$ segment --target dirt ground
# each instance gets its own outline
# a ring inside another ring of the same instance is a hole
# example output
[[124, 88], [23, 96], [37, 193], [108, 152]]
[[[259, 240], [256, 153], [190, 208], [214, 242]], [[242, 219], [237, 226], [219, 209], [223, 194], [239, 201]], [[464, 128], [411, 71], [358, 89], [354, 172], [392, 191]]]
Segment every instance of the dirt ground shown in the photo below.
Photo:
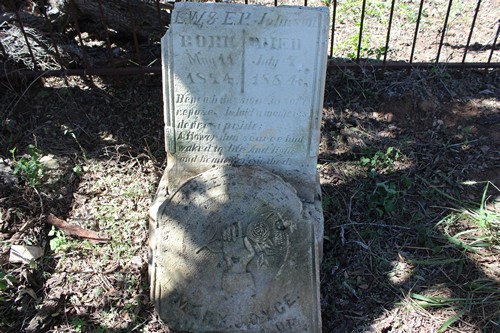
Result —
[[[325, 246], [320, 275], [323, 332], [500, 332], [500, 70], [454, 71], [439, 67], [424, 71], [377, 71], [367, 65], [356, 71], [337, 69], [334, 62], [355, 59], [358, 45], [360, 1], [309, 1], [310, 5], [338, 4], [331, 64], [327, 74], [318, 170], [322, 188], [325, 223]], [[36, 80], [0, 80], [0, 332], [170, 332], [157, 316], [150, 301], [147, 268], [148, 212], [165, 165], [161, 76], [44, 78]], [[469, 1], [453, 1], [439, 61], [461, 62], [477, 3]], [[436, 61], [448, 0], [425, 1], [413, 61]], [[489, 52], [498, 30], [498, 0], [483, 0], [466, 60], [499, 62], [499, 51]], [[387, 60], [409, 61], [418, 11], [419, 1], [397, 1]], [[359, 57], [379, 61], [385, 50], [390, 2], [367, 2], [364, 33]], [[16, 25], [14, 16], [2, 26], [2, 41], [13, 40], [9, 61], [2, 63], [6, 72], [21, 67], [33, 68], [30, 55], [13, 31]], [[86, 20], [80, 21], [83, 42], [95, 60], [107, 61], [101, 24]], [[70, 46], [68, 66], [82, 67], [76, 27], [68, 20], [59, 37]], [[118, 62], [135, 62], [132, 39], [111, 35]], [[45, 42], [46, 47], [33, 48], [44, 69], [59, 69], [56, 61], [42, 57], [51, 46], [48, 31], [44, 40], [33, 31], [28, 36]], [[142, 50], [144, 63], [156, 65], [159, 58], [159, 36], [152, 36]]]
[[[500, 113], [498, 72], [431, 72], [413, 72], [410, 76], [400, 73], [386, 73], [385, 79], [351, 77], [350, 73], [333, 73], [327, 86], [334, 89], [332, 102], [333, 108], [324, 111], [323, 148], [320, 155], [322, 182], [324, 198], [331, 199], [325, 203], [326, 230], [327, 235], [325, 260], [322, 269], [323, 324], [333, 332], [439, 332], [444, 331], [467, 332], [494, 332], [499, 329], [500, 293], [495, 292], [484, 299], [471, 286], [480, 281], [492, 286], [491, 292], [499, 287], [499, 192], [497, 187], [499, 183], [499, 129]], [[463, 214], [467, 207], [481, 207], [482, 194], [484, 208], [488, 207], [494, 218], [490, 231], [477, 229], [478, 221]], [[485, 233], [491, 232], [490, 239], [478, 248], [468, 248], [465, 243], [482, 240]], [[485, 191], [486, 181], [490, 182], [490, 191]], [[470, 237], [460, 238], [469, 232]], [[468, 181], [478, 182], [470, 186]]]
[[[325, 249], [321, 272], [321, 299], [323, 332], [498, 332], [500, 317], [500, 195], [499, 191], [500, 141], [500, 71], [473, 71], [455, 72], [443, 70], [380, 73], [368, 70], [361, 72], [340, 71], [331, 66], [327, 76], [320, 156], [318, 163], [322, 186], [325, 221]], [[125, 78], [51, 78], [18, 84], [2, 82], [0, 100], [0, 332], [168, 332], [168, 327], [157, 318], [150, 301], [147, 273], [147, 222], [149, 206], [164, 168], [164, 156], [161, 79], [157, 76]], [[19, 263], [11, 257], [15, 245], [41, 250], [39, 258]], [[52, 224], [60, 220], [94, 233], [68, 236]]]

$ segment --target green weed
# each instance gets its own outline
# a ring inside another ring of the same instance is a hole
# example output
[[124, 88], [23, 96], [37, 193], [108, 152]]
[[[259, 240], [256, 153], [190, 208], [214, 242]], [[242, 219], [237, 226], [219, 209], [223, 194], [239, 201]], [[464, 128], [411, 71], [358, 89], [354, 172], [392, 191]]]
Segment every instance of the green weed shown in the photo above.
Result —
[[72, 170], [77, 176], [81, 176], [83, 173], [83, 169], [81, 165], [78, 164], [76, 165], [72, 168]]
[[141, 184], [134, 184], [127, 186], [127, 187], [122, 195], [126, 198], [140, 198], [146, 196], [147, 194], [144, 188], [142, 188]]
[[2, 271], [0, 271], [0, 301], [4, 301], [2, 294], [9, 286], [16, 282], [16, 279], [12, 276]]
[[396, 202], [398, 198], [398, 191], [395, 183], [393, 182], [383, 181], [385, 182], [377, 182], [374, 189], [372, 193], [368, 195], [368, 207], [370, 212], [375, 212], [378, 217], [382, 217], [386, 214], [389, 214], [395, 211], [396, 207]]
[[85, 327], [85, 320], [77, 317], [72, 319], [71, 324], [73, 325], [76, 332], [82, 332]]
[[66, 237], [63, 231], [56, 229], [53, 225], [52, 227], [48, 234], [49, 237], [53, 237], [49, 242], [50, 249], [56, 253], [64, 253], [68, 251], [70, 249], [71, 245], [69, 241]]
[[85, 161], [87, 161], [87, 153], [86, 151], [80, 143], [75, 134], [73, 130], [71, 130], [68, 126], [64, 125], [62, 125], [63, 133], [65, 135], [70, 135], [78, 146], [80, 150]]
[[485, 305], [485, 304], [497, 302], [500, 296], [500, 292], [496, 281], [482, 278], [461, 285], [461, 288], [464, 292], [463, 297], [430, 296], [417, 293], [411, 293], [410, 296], [413, 304], [424, 309], [451, 309], [456, 311], [456, 313], [442, 323], [436, 332], [443, 332], [460, 318], [464, 314], [471, 311], [473, 309]]
[[369, 169], [369, 175], [372, 179], [377, 173], [391, 172], [395, 170], [395, 163], [399, 160], [402, 154], [397, 148], [390, 146], [384, 151], [377, 151], [372, 155], [362, 156], [360, 159], [360, 165]]
[[[452, 212], [439, 221], [436, 226], [443, 225], [444, 234], [448, 241], [462, 249], [471, 252], [476, 252], [483, 248], [488, 248], [500, 244], [500, 213], [487, 207], [487, 196], [489, 185], [495, 186], [488, 181], [485, 186], [481, 200], [478, 207], [472, 208], [464, 207], [457, 209], [452, 209]], [[464, 185], [472, 185], [477, 184], [477, 182], [465, 182]], [[500, 191], [498, 188], [494, 187], [499, 193]]]
[[[342, 24], [361, 19], [362, 5], [362, 0], [345, 0], [347, 1], [342, 1], [337, 4], [338, 7], [337, 12], [338, 18], [337, 16], [338, 22]], [[390, 7], [390, 2], [377, 2], [367, 1], [365, 9], [365, 18], [369, 18], [374, 19], [378, 22], [385, 25], [388, 21], [388, 15]]]
[[10, 150], [12, 157], [16, 164], [14, 170], [14, 175], [19, 175], [23, 179], [31, 186], [36, 188], [40, 185], [41, 181], [44, 176], [46, 171], [46, 167], [39, 160], [42, 155], [42, 151], [33, 145], [31, 143], [28, 147], [28, 152], [27, 156], [20, 159], [16, 161], [16, 147]]
[[[402, 2], [399, 5], [397, 10], [406, 21], [411, 24], [416, 24], [416, 23], [418, 19], [418, 7], [412, 6], [406, 3]], [[424, 18], [425, 19], [429, 17], [429, 15], [427, 10], [424, 6], [421, 16], [420, 29], [421, 31], [424, 22], [422, 22]]]
[[[396, 210], [398, 201], [402, 196], [406, 194], [413, 184], [413, 180], [403, 175], [399, 180], [392, 180], [376, 181], [370, 185], [372, 187], [365, 188], [365, 197], [369, 213], [374, 214], [378, 217], [382, 217], [386, 215], [394, 213]], [[366, 163], [370, 168], [369, 173], [370, 178], [374, 179], [376, 174], [383, 172], [392, 172], [394, 169], [394, 162], [396, 161], [389, 157], [391, 155], [383, 154], [378, 155], [376, 153], [373, 158], [364, 160], [362, 163]], [[392, 154], [392, 150], [388, 149], [388, 151]]]

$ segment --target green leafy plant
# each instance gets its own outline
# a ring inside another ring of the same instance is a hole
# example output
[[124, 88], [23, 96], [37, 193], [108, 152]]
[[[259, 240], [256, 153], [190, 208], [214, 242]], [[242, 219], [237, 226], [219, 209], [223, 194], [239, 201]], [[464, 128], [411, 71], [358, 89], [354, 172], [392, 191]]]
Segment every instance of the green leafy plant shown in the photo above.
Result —
[[2, 293], [6, 290], [7, 290], [8, 286], [13, 284], [16, 281], [14, 277], [2, 271], [0, 271], [0, 301], [3, 301]]
[[48, 234], [49, 237], [52, 237], [49, 242], [50, 249], [56, 253], [62, 253], [67, 252], [71, 245], [65, 235], [63, 231], [56, 229], [53, 225], [52, 227]]
[[64, 129], [63, 134], [66, 135], [70, 135], [78, 146], [80, 150], [85, 161], [87, 161], [87, 152], [80, 143], [75, 134], [73, 130], [71, 130], [68, 126], [64, 125], [62, 127], [63, 131]]
[[365, 195], [368, 205], [369, 213], [375, 213], [379, 217], [396, 212], [396, 206], [397, 202], [401, 196], [407, 193], [407, 192], [413, 184], [412, 180], [407, 177], [403, 176], [397, 181], [390, 181], [388, 180], [375, 182], [375, 187], [370, 191], [365, 191], [366, 195]]
[[85, 327], [85, 320], [77, 317], [72, 319], [71, 323], [74, 327], [76, 332], [82, 332]]
[[369, 168], [369, 175], [373, 178], [377, 172], [391, 171], [394, 169], [396, 161], [400, 159], [401, 155], [400, 151], [396, 148], [390, 146], [384, 151], [376, 151], [373, 155], [363, 156], [360, 159], [360, 165]]
[[377, 216], [380, 217], [384, 216], [386, 214], [394, 212], [396, 208], [396, 203], [398, 196], [398, 191], [395, 183], [386, 181], [382, 182], [377, 182], [375, 188], [372, 193], [368, 195], [368, 206], [370, 211], [376, 212]]
[[76, 165], [72, 168], [72, 170], [77, 176], [81, 176], [83, 173], [83, 169], [81, 165], [78, 164]]
[[[28, 151], [27, 156], [19, 159], [16, 163], [14, 170], [14, 175], [18, 175], [22, 177], [29, 185], [33, 187], [37, 187], [40, 185], [41, 181], [45, 174], [46, 168], [39, 160], [42, 155], [42, 151], [33, 145], [31, 143], [28, 147]], [[16, 147], [15, 147], [9, 151], [12, 155], [14, 162], [16, 159], [15, 155], [16, 151]]]

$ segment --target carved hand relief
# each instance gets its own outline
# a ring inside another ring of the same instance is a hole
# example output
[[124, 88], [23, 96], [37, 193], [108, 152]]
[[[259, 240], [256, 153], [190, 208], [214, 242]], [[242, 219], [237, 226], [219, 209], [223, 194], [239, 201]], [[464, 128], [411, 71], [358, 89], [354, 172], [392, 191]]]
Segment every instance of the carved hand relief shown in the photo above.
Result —
[[[166, 321], [184, 329], [190, 329], [190, 325], [202, 325], [203, 329], [223, 330], [229, 328], [244, 331], [261, 331], [264, 327], [281, 332], [277, 327], [294, 322], [298, 325], [310, 324], [306, 316], [314, 309], [314, 304], [307, 304], [308, 309], [301, 309], [297, 300], [310, 297], [307, 293], [313, 293], [314, 262], [306, 259], [312, 255], [312, 232], [310, 224], [303, 221], [302, 204], [294, 188], [275, 175], [257, 167], [220, 167], [201, 174], [187, 181], [160, 209], [157, 228], [161, 241], [157, 242], [155, 298], [161, 314], [163, 308], [171, 310], [163, 312]], [[214, 314], [225, 314], [224, 319]], [[235, 317], [229, 314], [242, 313]], [[203, 298], [203, 305], [198, 303]]]

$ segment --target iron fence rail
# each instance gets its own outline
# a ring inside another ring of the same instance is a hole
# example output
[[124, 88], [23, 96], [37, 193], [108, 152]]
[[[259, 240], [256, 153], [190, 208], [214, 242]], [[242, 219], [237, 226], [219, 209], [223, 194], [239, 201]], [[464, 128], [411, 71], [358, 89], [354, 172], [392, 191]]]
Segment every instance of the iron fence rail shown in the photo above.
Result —
[[[491, 40], [491, 44], [486, 43], [481, 49], [482, 54], [487, 53], [487, 60], [479, 61], [467, 61], [478, 20], [481, 13], [491, 13], [491, 8], [484, 9], [481, 5], [483, 0], [476, 0], [466, 39], [462, 45], [461, 61], [452, 61], [442, 60], [443, 49], [447, 36], [452, 8], [459, 0], [447, 0], [446, 12], [442, 20], [436, 54], [433, 61], [416, 61], [417, 45], [422, 42], [419, 38], [422, 32], [422, 21], [426, 16], [424, 8], [427, 0], [419, 0], [417, 12], [409, 12], [414, 17], [411, 41], [411, 49], [408, 59], [402, 55], [395, 59], [390, 59], [389, 54], [394, 43], [393, 31], [396, 8], [401, 8], [401, 4], [405, 4], [405, 0], [392, 0], [382, 1], [387, 18], [383, 14], [379, 14], [378, 21], [385, 21], [384, 41], [379, 41], [383, 46], [378, 48], [376, 58], [362, 47], [367, 39], [367, 18], [371, 15], [368, 10], [375, 5], [368, 0], [318, 0], [312, 4], [304, 0], [300, 4], [304, 6], [316, 5], [326, 5], [330, 7], [331, 15], [331, 25], [329, 51], [330, 65], [342, 68], [381, 68], [385, 69], [428, 68], [439, 66], [462, 69], [471, 68], [500, 68], [500, 61], [494, 61], [495, 52], [500, 48], [497, 44], [500, 31], [500, 19], [492, 24], [497, 25], [493, 36], [482, 36], [484, 40]], [[134, 10], [140, 3], [136, 0], [125, 0], [133, 43], [126, 65], [117, 63], [113, 48], [109, 31], [111, 30], [105, 10], [103, 0], [96, 0], [99, 10], [99, 18], [104, 36], [101, 45], [106, 57], [105, 64], [94, 64], [89, 53], [80, 25], [77, 8], [73, 0], [69, 0], [73, 28], [76, 33], [76, 41], [81, 59], [72, 63], [65, 62], [61, 53], [61, 47], [58, 43], [53, 25], [47, 13], [50, 8], [42, 1], [38, 1], [37, 12], [46, 25], [50, 39], [51, 52], [58, 68], [41, 68], [42, 61], [36, 55], [27, 31], [27, 24], [23, 19], [21, 13], [27, 10], [20, 1], [11, 1], [3, 7], [5, 12], [13, 13], [13, 18], [8, 24], [17, 26], [22, 35], [25, 48], [24, 69], [18, 60], [17, 67], [9, 68], [6, 63], [9, 59], [4, 40], [0, 39], [0, 54], [4, 53], [0, 65], [4, 68], [0, 77], [16, 73], [32, 77], [45, 76], [160, 74], [161, 67], [153, 64], [158, 60], [160, 36], [166, 31], [168, 24], [165, 20], [165, 13], [171, 11], [175, 4], [161, 0], [149, 0], [149, 5], [153, 4], [157, 12], [157, 22], [159, 34], [153, 47], [158, 49], [155, 56], [145, 56], [138, 33], [137, 17]], [[338, 50], [343, 41], [340, 33], [343, 25], [340, 21], [345, 19], [339, 9], [341, 4], [345, 8], [346, 2], [360, 10], [358, 18], [350, 17], [350, 23], [359, 27], [356, 34], [348, 37], [354, 41], [355, 52], [351, 52], [347, 57]], [[0, 20], [0, 37], [7, 26], [4, 14], [2, 23]], [[267, 4], [277, 6], [285, 3], [273, 0]], [[255, 4], [257, 0], [244, 0], [244, 4]], [[290, 0], [287, 4], [298, 4]], [[499, 4], [496, 13], [500, 13]]]

